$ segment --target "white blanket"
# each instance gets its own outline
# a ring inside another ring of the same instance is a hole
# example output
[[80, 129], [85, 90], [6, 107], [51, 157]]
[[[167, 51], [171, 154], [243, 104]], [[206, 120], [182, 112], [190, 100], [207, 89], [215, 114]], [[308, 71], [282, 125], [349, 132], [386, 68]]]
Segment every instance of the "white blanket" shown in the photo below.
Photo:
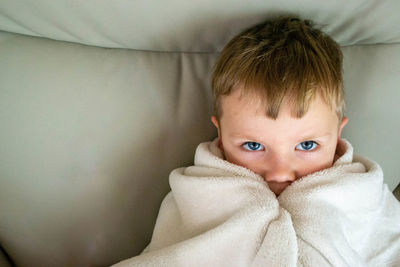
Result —
[[383, 182], [382, 169], [375, 163], [359, 156], [353, 156], [353, 148], [345, 139], [340, 142], [345, 152], [330, 168], [306, 176], [294, 182], [277, 198], [261, 177], [247, 169], [225, 161], [215, 141], [199, 144], [196, 153], [194, 166], [174, 170], [170, 175], [171, 192], [165, 197], [161, 206], [151, 242], [142, 254], [121, 262], [115, 266], [350, 266], [400, 266], [400, 204]]

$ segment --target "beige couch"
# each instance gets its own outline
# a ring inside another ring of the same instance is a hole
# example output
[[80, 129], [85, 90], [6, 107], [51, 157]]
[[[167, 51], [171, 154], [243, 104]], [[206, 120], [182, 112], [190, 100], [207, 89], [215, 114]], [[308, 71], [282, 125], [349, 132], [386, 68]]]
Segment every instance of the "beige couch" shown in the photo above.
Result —
[[209, 81], [213, 63], [226, 42], [242, 29], [267, 18], [288, 13], [313, 20], [343, 46], [345, 82], [350, 122], [344, 134], [353, 144], [357, 153], [367, 156], [380, 163], [384, 170], [386, 183], [393, 191], [400, 181], [400, 140], [400, 100], [400, 2], [396, 0], [319, 1], [315, 0], [262, 1], [220, 0], [185, 1], [181, 0], [158, 1], [152, 0], [143, 1], [1, 0], [0, 6], [0, 266], [105, 266], [138, 254], [149, 241], [161, 201], [169, 190], [168, 175], [173, 168], [191, 164], [197, 143], [214, 138], [216, 134], [210, 121], [212, 113], [212, 98]]

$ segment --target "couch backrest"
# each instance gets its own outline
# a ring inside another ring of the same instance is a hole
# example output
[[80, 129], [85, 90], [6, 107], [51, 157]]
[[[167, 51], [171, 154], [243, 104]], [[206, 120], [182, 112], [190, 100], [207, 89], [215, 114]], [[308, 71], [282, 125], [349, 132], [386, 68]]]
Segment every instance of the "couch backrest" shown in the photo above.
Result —
[[369, 1], [365, 0], [339, 1], [294, 0], [278, 1], [252, 0], [251, 2], [235, 0], [206, 0], [191, 2], [179, 0], [170, 0], [166, 2], [112, 0], [80, 1], [60, 0], [56, 1], [38, 0], [2, 0], [0, 8], [0, 28], [6, 31], [102, 47], [159, 51], [218, 52], [238, 31], [266, 18], [280, 14], [295, 14], [326, 26], [325, 31], [344, 46], [358, 44], [400, 43], [400, 17], [398, 13], [400, 6], [398, 0]]

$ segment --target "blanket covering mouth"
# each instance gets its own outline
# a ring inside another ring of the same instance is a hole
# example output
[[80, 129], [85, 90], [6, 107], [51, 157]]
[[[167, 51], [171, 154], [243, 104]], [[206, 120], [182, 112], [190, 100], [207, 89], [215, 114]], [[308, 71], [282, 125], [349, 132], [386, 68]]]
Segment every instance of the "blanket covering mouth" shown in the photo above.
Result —
[[260, 176], [247, 169], [230, 163], [224, 160], [216, 141], [201, 143], [196, 150], [194, 166], [172, 170], [169, 178], [171, 191], [163, 200], [150, 244], [140, 255], [116, 264], [115, 266], [350, 266], [400, 266], [400, 204], [383, 182], [383, 172], [377, 163], [353, 154], [353, 148], [349, 142], [342, 139], [341, 144], [345, 149], [345, 153], [337, 159], [332, 167], [306, 176], [294, 182], [277, 197]]

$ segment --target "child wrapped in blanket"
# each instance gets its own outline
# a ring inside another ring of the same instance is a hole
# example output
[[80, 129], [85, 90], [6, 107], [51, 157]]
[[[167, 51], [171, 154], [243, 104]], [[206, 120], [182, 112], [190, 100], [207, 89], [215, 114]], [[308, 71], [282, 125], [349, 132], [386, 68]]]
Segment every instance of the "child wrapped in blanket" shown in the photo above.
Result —
[[342, 74], [342, 55], [339, 45], [310, 22], [291, 17], [284, 17], [259, 24], [244, 31], [231, 40], [223, 50], [215, 66], [212, 82], [215, 99], [215, 115], [211, 120], [218, 130], [218, 137], [213, 141], [200, 144], [196, 151], [194, 166], [174, 170], [170, 176], [171, 191], [165, 198], [161, 207], [151, 242], [141, 255], [119, 263], [131, 266], [400, 266], [400, 205], [383, 182], [382, 170], [376, 163], [354, 154], [350, 142], [341, 138], [341, 133], [348, 120], [344, 115], [345, 104]]

